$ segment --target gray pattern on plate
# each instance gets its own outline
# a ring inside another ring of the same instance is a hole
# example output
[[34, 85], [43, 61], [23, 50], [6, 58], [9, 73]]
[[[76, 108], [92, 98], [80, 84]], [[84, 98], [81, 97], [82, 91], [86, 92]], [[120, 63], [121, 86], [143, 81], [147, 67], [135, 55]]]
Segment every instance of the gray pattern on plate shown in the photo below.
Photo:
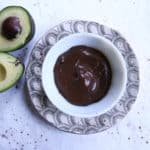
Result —
[[[95, 22], [83, 21], [78, 21], [67, 21], [60, 24], [49, 30], [35, 45], [33, 49], [30, 57], [28, 66], [26, 70], [26, 76], [27, 86], [32, 103], [35, 108], [39, 113], [45, 119], [54, 126], [61, 130], [73, 133], [80, 134], [89, 134], [103, 131], [111, 127], [123, 118], [124, 118], [131, 108], [132, 105], [135, 101], [138, 93], [139, 87], [139, 69], [136, 57], [133, 51], [129, 45], [126, 41], [118, 32], [103, 25], [101, 25]], [[126, 89], [124, 92], [124, 94], [116, 105], [112, 109], [105, 113], [99, 116], [88, 118], [81, 118], [69, 115], [62, 112], [55, 107], [47, 98], [42, 88], [41, 81], [41, 69], [44, 58], [52, 46], [61, 39], [68, 35], [79, 32], [86, 32], [96, 34], [104, 37], [109, 40], [115, 45], [122, 55], [126, 64], [127, 70], [127, 75], [128, 81], [127, 79]]]

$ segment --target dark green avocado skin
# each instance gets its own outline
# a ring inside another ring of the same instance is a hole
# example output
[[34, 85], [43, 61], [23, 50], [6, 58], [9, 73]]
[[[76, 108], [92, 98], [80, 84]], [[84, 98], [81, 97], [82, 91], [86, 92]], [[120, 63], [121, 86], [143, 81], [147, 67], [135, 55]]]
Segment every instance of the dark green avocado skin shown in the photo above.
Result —
[[12, 8], [13, 7], [13, 8], [17, 7], [18, 9], [18, 7], [24, 10], [28, 15], [30, 19], [30, 21], [31, 31], [29, 35], [26, 39], [26, 42], [23, 44], [19, 45], [13, 49], [7, 50], [7, 52], [15, 51], [21, 48], [22, 48], [31, 41], [32, 38], [34, 37], [36, 29], [35, 30], [36, 26], [35, 28], [35, 23], [33, 18], [28, 11], [28, 10], [21, 6], [14, 6], [16, 5], [12, 6], [8, 6], [1, 10], [0, 12], [5, 10], [6, 9]]
[[22, 47], [26, 45], [34, 36], [35, 34], [35, 26], [36, 28], [34, 20], [30, 14], [28, 13], [30, 17], [31, 23], [31, 32], [29, 36], [27, 38], [27, 43], [26, 42], [23, 46], [22, 44]]

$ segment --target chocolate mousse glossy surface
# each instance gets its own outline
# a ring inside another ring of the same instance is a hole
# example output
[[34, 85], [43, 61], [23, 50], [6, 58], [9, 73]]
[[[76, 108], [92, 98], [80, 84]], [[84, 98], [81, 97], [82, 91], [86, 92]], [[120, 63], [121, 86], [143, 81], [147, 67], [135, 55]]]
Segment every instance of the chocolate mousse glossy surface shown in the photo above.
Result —
[[107, 93], [110, 87], [112, 75], [111, 68], [109, 62], [105, 56], [100, 51], [93, 48], [82, 45], [80, 46], [76, 46], [71, 48], [67, 51], [58, 57], [54, 69], [55, 82], [60, 93], [65, 97], [67, 101], [75, 105], [83, 106], [91, 104], [96, 102], [102, 99]]

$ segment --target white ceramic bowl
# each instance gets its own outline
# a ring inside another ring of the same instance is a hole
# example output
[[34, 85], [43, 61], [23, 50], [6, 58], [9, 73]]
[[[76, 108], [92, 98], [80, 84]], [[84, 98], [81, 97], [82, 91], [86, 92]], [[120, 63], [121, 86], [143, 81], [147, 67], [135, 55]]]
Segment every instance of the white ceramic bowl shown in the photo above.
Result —
[[[42, 81], [44, 90], [47, 96], [52, 103], [60, 110], [70, 115], [81, 117], [91, 117], [99, 115], [107, 111], [112, 108], [114, 104], [116, 104], [121, 96], [122, 96], [125, 89], [125, 85], [127, 80], [127, 72], [123, 58], [118, 49], [108, 40], [102, 37], [93, 34], [87, 33], [77, 33], [66, 37], [57, 42], [50, 50], [47, 54], [44, 61], [42, 69]], [[57, 59], [60, 55], [68, 50], [72, 47], [79, 45], [84, 45], [95, 48], [101, 51], [107, 58], [108, 59], [111, 66], [112, 72], [112, 80], [110, 88], [106, 96], [104, 97], [99, 101], [95, 103], [91, 104], [87, 106], [77, 106], [70, 103], [60, 94], [54, 80], [54, 67]]]

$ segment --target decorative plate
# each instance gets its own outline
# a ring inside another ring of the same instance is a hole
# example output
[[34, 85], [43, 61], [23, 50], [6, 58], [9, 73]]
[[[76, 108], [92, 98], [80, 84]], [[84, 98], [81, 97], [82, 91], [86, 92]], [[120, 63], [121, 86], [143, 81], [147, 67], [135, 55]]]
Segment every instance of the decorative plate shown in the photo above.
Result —
[[[30, 98], [33, 105], [40, 115], [44, 118], [50, 123], [54, 126], [61, 130], [73, 133], [80, 134], [89, 134], [94, 133], [101, 132], [111, 127], [120, 120], [125, 117], [131, 108], [132, 105], [135, 101], [138, 93], [139, 87], [139, 69], [136, 57], [133, 51], [125, 39], [116, 31], [103, 25], [94, 22], [86, 21], [77, 20], [73, 21], [67, 21], [60, 24], [51, 29], [43, 36], [40, 39], [35, 45], [30, 56], [29, 63], [26, 70], [26, 76], [27, 86]], [[55, 107], [47, 98], [43, 90], [41, 82], [41, 74], [42, 64], [45, 57], [47, 53], [56, 42], [65, 37], [75, 33], [79, 33], [81, 32], [93, 33], [103, 37], [111, 41], [115, 45], [122, 55], [126, 64], [127, 70], [127, 81], [126, 88], [122, 96], [119, 101], [112, 109], [105, 113], [99, 116], [87, 118], [81, 118], [69, 115], [62, 112]]]

